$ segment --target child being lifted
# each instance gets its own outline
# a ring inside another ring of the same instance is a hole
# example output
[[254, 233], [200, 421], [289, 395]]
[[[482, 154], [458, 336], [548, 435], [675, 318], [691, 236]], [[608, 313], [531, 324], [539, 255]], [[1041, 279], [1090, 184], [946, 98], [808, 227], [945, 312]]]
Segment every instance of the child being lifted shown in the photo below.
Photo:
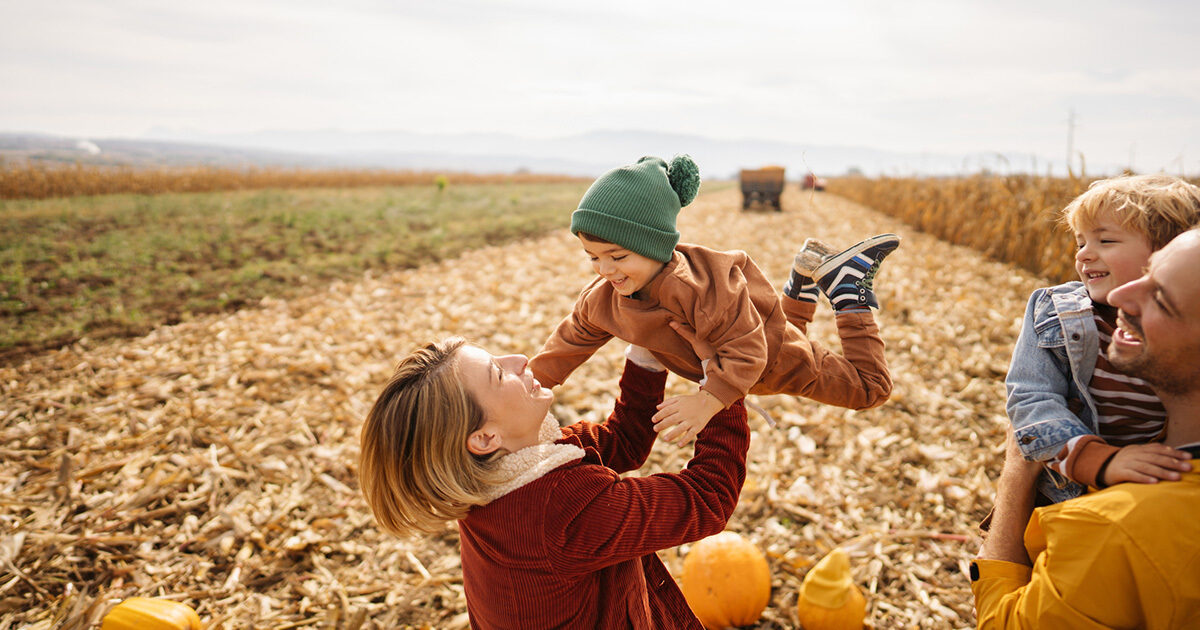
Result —
[[[595, 180], [572, 215], [571, 225], [598, 276], [582, 290], [573, 311], [558, 326], [528, 366], [543, 387], [557, 386], [613, 336], [645, 349], [671, 371], [700, 385], [698, 392], [665, 400], [653, 420], [662, 439], [682, 444], [696, 436], [713, 415], [749, 393], [797, 395], [853, 410], [874, 407], [886, 401], [893, 387], [881, 338], [870, 307], [878, 307], [872, 284], [881, 261], [900, 244], [894, 234], [877, 235], [839, 253], [811, 238], [796, 257], [782, 297], [744, 251], [719, 251], [679, 242], [676, 215], [696, 197], [700, 183], [699, 170], [690, 157], [681, 154], [668, 163], [658, 157], [644, 157], [636, 163], [611, 170]], [[806, 337], [820, 292], [833, 304], [843, 355], [838, 355]], [[700, 361], [687, 338], [676, 332], [676, 327], [710, 345], [716, 353], [711, 360]]]

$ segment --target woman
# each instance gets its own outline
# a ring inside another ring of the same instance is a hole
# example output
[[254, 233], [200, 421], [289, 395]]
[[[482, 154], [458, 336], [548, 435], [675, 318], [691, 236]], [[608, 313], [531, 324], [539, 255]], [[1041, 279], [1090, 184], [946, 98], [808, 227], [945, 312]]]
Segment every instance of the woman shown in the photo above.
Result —
[[750, 436], [741, 400], [715, 416], [697, 438], [693, 458], [682, 472], [624, 479], [618, 473], [640, 468], [656, 439], [652, 417], [663, 398], [666, 373], [647, 351], [630, 347], [614, 411], [604, 424], [582, 422], [561, 429], [549, 412], [554, 395], [531, 376], [524, 355], [494, 356], [457, 338], [426, 345], [402, 360], [368, 415], [363, 428], [359, 478], [365, 497], [380, 525], [397, 535], [440, 531], [447, 520], [458, 520], [467, 606], [473, 628], [702, 628], [655, 552], [721, 532], [734, 508], [745, 476], [745, 458]]

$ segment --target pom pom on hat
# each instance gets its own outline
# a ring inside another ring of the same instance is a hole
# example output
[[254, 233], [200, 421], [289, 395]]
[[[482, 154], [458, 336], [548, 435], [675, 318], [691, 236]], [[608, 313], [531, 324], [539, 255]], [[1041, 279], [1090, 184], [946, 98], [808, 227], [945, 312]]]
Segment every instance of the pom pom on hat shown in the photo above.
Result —
[[674, 156], [667, 168], [668, 179], [672, 188], [679, 197], [681, 206], [686, 206], [692, 202], [697, 195], [701, 184], [701, 180], [698, 166], [691, 157], [685, 154]]

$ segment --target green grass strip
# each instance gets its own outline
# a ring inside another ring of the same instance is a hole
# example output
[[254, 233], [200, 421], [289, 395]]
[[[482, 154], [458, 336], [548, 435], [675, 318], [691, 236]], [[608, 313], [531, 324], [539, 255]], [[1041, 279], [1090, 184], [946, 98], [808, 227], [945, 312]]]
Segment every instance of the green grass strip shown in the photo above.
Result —
[[0, 358], [11, 359], [81, 339], [143, 334], [159, 324], [180, 322], [195, 315], [236, 309], [269, 295], [284, 298], [304, 293], [333, 279], [358, 277], [366, 269], [409, 268], [451, 257], [471, 248], [526, 238], [564, 227], [588, 183], [561, 183], [465, 185], [324, 189], [286, 189], [153, 195], [114, 195], [0, 202]]

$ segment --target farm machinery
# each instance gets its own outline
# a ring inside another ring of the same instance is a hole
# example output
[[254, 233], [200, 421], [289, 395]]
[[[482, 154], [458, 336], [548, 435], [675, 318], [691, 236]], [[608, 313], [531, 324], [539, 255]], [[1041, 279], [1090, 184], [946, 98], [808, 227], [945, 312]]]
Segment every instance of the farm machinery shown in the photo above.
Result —
[[742, 169], [739, 176], [743, 202], [743, 210], [747, 209], [754, 203], [762, 203], [774, 208], [776, 212], [782, 211], [780, 198], [784, 188], [785, 180], [784, 176], [785, 170], [782, 166], [768, 166], [757, 169]]

